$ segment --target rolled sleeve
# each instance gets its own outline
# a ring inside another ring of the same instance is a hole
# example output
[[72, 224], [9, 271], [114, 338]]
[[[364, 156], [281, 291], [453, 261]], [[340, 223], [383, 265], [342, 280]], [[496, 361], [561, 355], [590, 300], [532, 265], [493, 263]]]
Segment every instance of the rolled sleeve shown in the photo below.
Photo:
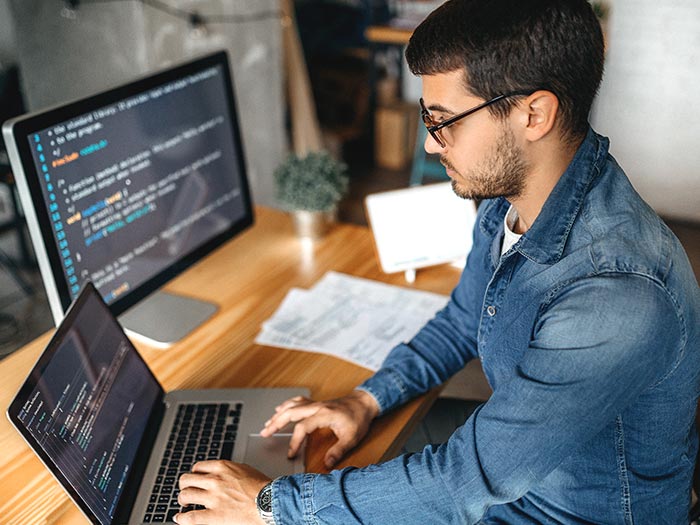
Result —
[[294, 524], [318, 524], [314, 516], [313, 499], [313, 486], [316, 475], [312, 474], [301, 474], [292, 476], [285, 476], [275, 479], [272, 484], [272, 508], [274, 520], [277, 525]]
[[392, 408], [400, 405], [410, 400], [414, 394], [410, 391], [408, 386], [402, 381], [401, 376], [391, 369], [382, 369], [355, 389], [367, 393], [373, 397], [379, 407], [379, 415], [382, 415]]

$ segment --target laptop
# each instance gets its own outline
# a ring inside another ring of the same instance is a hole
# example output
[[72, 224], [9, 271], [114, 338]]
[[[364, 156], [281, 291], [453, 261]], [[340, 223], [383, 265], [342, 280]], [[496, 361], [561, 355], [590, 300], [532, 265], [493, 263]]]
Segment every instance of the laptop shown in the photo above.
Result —
[[297, 395], [308, 395], [308, 390], [301, 388], [271, 389], [179, 390], [166, 394], [92, 284], [88, 282], [76, 299], [7, 411], [8, 418], [92, 524], [170, 523], [174, 514], [184, 510], [177, 504], [178, 478], [199, 460], [228, 459], [249, 464], [271, 477], [303, 472], [303, 454], [294, 460], [286, 459], [290, 433], [263, 438], [258, 433], [265, 421], [282, 401]]

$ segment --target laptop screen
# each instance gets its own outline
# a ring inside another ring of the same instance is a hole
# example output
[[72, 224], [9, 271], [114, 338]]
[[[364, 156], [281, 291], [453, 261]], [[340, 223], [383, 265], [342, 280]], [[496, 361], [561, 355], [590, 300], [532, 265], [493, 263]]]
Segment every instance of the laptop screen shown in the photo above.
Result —
[[100, 523], [112, 523], [152, 410], [162, 394], [162, 389], [104, 304], [93, 287], [88, 284], [40, 359], [8, 411], [11, 419], [54, 474], [61, 480], [79, 505], [88, 509]]

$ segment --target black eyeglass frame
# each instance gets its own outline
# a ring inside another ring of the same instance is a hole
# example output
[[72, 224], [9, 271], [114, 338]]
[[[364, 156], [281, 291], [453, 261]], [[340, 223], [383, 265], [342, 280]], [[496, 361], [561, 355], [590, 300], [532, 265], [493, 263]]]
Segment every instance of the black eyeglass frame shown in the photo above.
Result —
[[499, 95], [474, 107], [452, 117], [442, 122], [435, 124], [430, 111], [426, 108], [422, 96], [419, 100], [421, 111], [421, 117], [426, 128], [433, 139], [439, 144], [441, 148], [445, 148], [446, 144], [444, 140], [438, 132], [442, 129], [447, 127], [464, 118], [484, 108], [510, 97], [519, 96], [529, 96], [537, 90], [532, 91], [516, 91], [509, 93]]

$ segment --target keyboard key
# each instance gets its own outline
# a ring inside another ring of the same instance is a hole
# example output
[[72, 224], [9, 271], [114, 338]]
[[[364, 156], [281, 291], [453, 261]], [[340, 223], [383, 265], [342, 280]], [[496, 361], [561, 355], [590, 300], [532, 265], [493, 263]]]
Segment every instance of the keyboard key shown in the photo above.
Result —
[[241, 403], [238, 403], [233, 407], [226, 403], [198, 405], [194, 404], [178, 405], [176, 418], [168, 443], [168, 448], [164, 451], [161, 463], [149, 502], [149, 522], [157, 522], [172, 521], [172, 516], [177, 512], [205, 508], [197, 506], [181, 509], [177, 502], [179, 488], [177, 484], [180, 473], [191, 471], [193, 462], [221, 458], [230, 459], [232, 455], [240, 416]]
[[221, 452], [220, 458], [228, 459], [232, 457], [233, 448], [235, 443], [231, 440], [228, 441], [224, 441], [221, 451]]

